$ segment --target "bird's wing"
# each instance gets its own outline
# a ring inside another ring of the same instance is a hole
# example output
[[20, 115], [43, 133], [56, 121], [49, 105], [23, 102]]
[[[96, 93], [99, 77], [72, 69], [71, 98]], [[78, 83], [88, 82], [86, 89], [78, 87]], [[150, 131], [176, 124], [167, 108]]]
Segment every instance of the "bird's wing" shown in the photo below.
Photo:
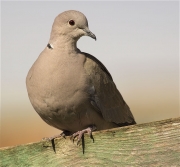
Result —
[[83, 53], [86, 57], [86, 61], [84, 65], [84, 67], [86, 71], [90, 77], [90, 81], [92, 86], [92, 91], [90, 91], [91, 97], [91, 104], [98, 109], [101, 113], [104, 119], [109, 122], [113, 122], [120, 125], [129, 124], [135, 124], [135, 121], [130, 109], [124, 100], [113, 81], [113, 80], [109, 72], [103, 64], [97, 59], [93, 56], [89, 54], [85, 53]]

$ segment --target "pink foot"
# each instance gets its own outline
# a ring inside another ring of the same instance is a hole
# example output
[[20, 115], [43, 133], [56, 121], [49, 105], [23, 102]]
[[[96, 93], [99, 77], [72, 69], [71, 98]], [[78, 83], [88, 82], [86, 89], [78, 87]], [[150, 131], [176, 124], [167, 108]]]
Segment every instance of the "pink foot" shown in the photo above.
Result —
[[55, 146], [54, 139], [61, 137], [65, 137], [64, 138], [69, 135], [70, 135], [70, 132], [68, 131], [63, 131], [62, 133], [51, 137], [46, 137], [41, 140], [50, 141], [51, 141], [52, 147], [55, 153], [56, 153]]
[[87, 128], [83, 130], [79, 131], [75, 133], [71, 136], [71, 141], [72, 139], [74, 143], [74, 140], [77, 136], [77, 146], [79, 144], [80, 140], [81, 140], [83, 135], [85, 134], [83, 133], [88, 133], [91, 139], [92, 138], [93, 140], [92, 133], [92, 132], [96, 130], [96, 126], [93, 125], [93, 126]]

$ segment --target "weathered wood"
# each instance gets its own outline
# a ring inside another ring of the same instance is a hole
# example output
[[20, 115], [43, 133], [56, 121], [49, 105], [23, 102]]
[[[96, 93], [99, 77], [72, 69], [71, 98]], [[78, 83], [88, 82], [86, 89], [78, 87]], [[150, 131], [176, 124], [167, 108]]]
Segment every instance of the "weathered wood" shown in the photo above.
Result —
[[166, 120], [149, 123], [135, 125], [131, 126], [96, 132], [93, 133], [94, 139], [94, 144], [87, 134], [85, 137], [85, 154], [82, 153], [82, 147], [77, 145], [71, 141], [68, 136], [66, 139], [60, 138], [55, 140], [56, 146], [56, 154], [54, 153], [50, 142], [45, 141], [12, 147], [0, 149], [1, 166], [4, 167], [18, 166], [19, 167], [31, 166], [36, 167], [45, 166], [49, 166], [53, 167], [58, 166], [123, 166], [141, 166], [145, 167], [146, 166], [150, 167], [157, 166], [169, 167], [171, 166], [175, 167], [180, 166], [180, 118], [175, 118]]

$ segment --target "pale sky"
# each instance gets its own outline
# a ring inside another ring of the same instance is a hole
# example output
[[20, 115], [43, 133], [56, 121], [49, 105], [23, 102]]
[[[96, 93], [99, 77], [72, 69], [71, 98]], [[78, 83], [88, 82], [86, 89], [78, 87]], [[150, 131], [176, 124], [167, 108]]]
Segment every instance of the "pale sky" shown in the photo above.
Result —
[[50, 35], [52, 25], [55, 17], [60, 13], [66, 10], [78, 10], [85, 14], [89, 22], [89, 28], [97, 36], [97, 42], [88, 37], [82, 37], [78, 42], [78, 47], [81, 51], [89, 53], [98, 58], [107, 68], [111, 74], [117, 87], [127, 103], [129, 105], [137, 123], [142, 123], [176, 117], [180, 116], [179, 111], [179, 1], [153, 1], [147, 2], [139, 1], [89, 2], [70, 2], [57, 1], [51, 2], [46, 1], [38, 2], [25, 2], [21, 1], [17, 2], [4, 2], [1, 3], [1, 63], [2, 81], [1, 100], [2, 104], [1, 109], [1, 146], [5, 146], [38, 141], [47, 136], [52, 136], [61, 132], [43, 122], [31, 105], [27, 95], [25, 80], [28, 71], [41, 52], [47, 45]]

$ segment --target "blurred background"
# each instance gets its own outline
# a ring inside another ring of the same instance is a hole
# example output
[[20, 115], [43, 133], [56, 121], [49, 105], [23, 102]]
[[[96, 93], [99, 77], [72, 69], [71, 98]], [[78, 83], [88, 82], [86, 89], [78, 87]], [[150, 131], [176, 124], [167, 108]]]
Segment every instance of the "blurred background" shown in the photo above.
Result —
[[78, 47], [80, 50], [91, 54], [98, 58], [107, 68], [113, 76], [114, 81], [128, 105], [129, 105], [137, 123], [142, 123], [177, 117], [180, 115], [179, 110], [179, 1], [161, 1], [136, 1], [92, 2], [86, 2], [82, 1], [76, 2], [68, 1], [64, 2], [58, 1], [31, 2], [21, 1], [14, 2], [10, 1], [2, 1], [1, 4], [1, 97], [1, 128], [0, 141], [1, 147], [9, 146], [38, 141], [45, 137], [52, 136], [61, 132], [42, 121], [31, 105], [26, 90], [25, 79], [28, 71], [40, 53], [47, 45], [50, 35], [52, 25], [55, 17], [63, 11], [72, 9], [80, 11], [85, 14], [89, 22], [89, 28], [97, 36], [97, 42], [88, 37], [82, 37], [78, 42]]

